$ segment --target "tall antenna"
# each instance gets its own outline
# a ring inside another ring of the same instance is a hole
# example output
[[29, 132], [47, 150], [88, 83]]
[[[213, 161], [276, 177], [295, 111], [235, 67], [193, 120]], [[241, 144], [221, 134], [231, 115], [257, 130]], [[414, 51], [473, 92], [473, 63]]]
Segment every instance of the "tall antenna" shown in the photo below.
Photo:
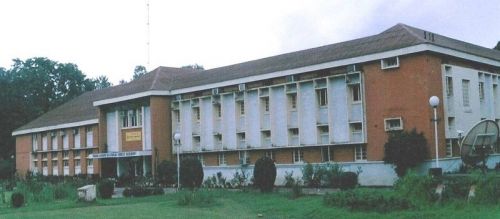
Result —
[[150, 68], [150, 7], [149, 0], [146, 0], [147, 12], [147, 24], [146, 22], [147, 28], [147, 39], [146, 43], [147, 49], [147, 67], [148, 71]]

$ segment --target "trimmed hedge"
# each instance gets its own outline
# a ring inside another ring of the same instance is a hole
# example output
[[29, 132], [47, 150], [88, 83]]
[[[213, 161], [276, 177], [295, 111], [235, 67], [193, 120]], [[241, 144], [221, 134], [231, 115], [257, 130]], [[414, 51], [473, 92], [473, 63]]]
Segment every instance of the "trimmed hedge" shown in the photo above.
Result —
[[358, 189], [354, 190], [342, 191], [331, 194], [324, 195], [323, 203], [328, 206], [340, 207], [347, 208], [354, 211], [368, 211], [385, 212], [405, 210], [413, 208], [413, 206], [410, 201], [403, 197], [399, 196], [393, 192], [387, 190], [383, 191], [372, 189]]
[[270, 192], [273, 190], [274, 184], [276, 177], [276, 167], [273, 160], [271, 158], [267, 157], [262, 157], [256, 161], [254, 169], [254, 183], [259, 189], [260, 187], [261, 192]]

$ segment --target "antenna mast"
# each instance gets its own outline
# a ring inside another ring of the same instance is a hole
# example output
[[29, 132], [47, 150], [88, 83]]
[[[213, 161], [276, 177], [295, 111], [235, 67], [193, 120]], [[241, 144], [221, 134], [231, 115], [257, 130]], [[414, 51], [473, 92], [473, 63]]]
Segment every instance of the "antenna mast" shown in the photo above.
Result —
[[147, 24], [146, 22], [147, 28], [147, 39], [146, 43], [147, 49], [147, 67], [148, 71], [150, 68], [150, 5], [149, 0], [146, 0], [147, 12]]

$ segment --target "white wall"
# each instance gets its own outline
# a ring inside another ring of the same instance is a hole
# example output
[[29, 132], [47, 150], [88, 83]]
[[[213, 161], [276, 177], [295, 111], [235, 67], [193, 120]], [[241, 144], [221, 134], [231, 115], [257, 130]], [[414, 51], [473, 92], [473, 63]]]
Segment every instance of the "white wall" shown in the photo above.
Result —
[[107, 141], [108, 149], [107, 147], [108, 152], [115, 152], [119, 151], [118, 130], [118, 113], [115, 111], [111, 112], [107, 112], [106, 115], [106, 123]]
[[192, 149], [192, 112], [191, 101], [182, 101], [180, 105], [181, 127], [181, 151], [191, 151]]
[[213, 126], [214, 116], [212, 100], [211, 98], [203, 98], [200, 102], [201, 124], [201, 143], [200, 143], [205, 149], [209, 150], [213, 150], [214, 148], [214, 142], [213, 133], [214, 131]]
[[260, 109], [258, 93], [256, 90], [247, 92], [245, 101], [246, 107], [245, 106], [246, 116], [246, 143], [253, 147], [260, 147], [261, 143], [260, 121], [259, 116], [260, 118]]
[[330, 130], [330, 136], [331, 140], [335, 143], [344, 143], [349, 141], [348, 107], [347, 103], [347, 99], [349, 96], [347, 92], [347, 86], [344, 77], [337, 77], [329, 80], [329, 102], [328, 106], [331, 111]]
[[151, 117], [150, 108], [149, 106], [145, 106], [144, 108], [143, 106], [143, 115], [144, 117], [142, 125], [143, 132], [144, 136], [142, 137], [144, 138], [143, 145], [143, 150], [150, 150], [152, 149], [151, 138]]
[[227, 95], [223, 95], [222, 98], [222, 126], [223, 146], [227, 147], [227, 149], [236, 149], [237, 140], [236, 139], [236, 122], [235, 117], [236, 119], [235, 110], [236, 112], [235, 105], [235, 101], [234, 96], [233, 94], [229, 94]]
[[301, 83], [299, 88], [300, 92], [298, 104], [298, 108], [300, 116], [299, 119], [299, 134], [300, 144], [311, 145], [317, 143], [317, 137], [316, 114], [316, 110], [317, 106], [316, 99], [316, 93], [312, 82], [308, 82], [306, 83]]
[[286, 146], [288, 138], [287, 119], [287, 103], [284, 86], [280, 86], [278, 87], [273, 87], [270, 91], [270, 102], [272, 102], [272, 107], [270, 108], [271, 120], [271, 142], [276, 146]]

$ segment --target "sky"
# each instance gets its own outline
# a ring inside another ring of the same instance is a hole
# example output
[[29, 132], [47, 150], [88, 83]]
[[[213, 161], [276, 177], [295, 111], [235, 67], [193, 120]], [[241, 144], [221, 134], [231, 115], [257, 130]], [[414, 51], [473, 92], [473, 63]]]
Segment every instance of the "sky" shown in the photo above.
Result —
[[[33, 57], [45, 57], [63, 63], [75, 63], [89, 78], [105, 75], [116, 85], [120, 79], [131, 80], [135, 66], [144, 65], [149, 71], [161, 66], [179, 67], [197, 63], [208, 69], [349, 40], [377, 34], [399, 23], [403, 23], [442, 35], [490, 48], [494, 47], [500, 39], [500, 1], [477, 0], [473, 1], [443, 0], [392, 1], [372, 0], [341, 1], [337, 0], [256, 0], [248, 1], [226, 0], [197, 1], [191, 0], [173, 1], [165, 0], [0, 0], [0, 67], [10, 68], [15, 58], [23, 60]], [[147, 5], [149, 1], [149, 17]]]

